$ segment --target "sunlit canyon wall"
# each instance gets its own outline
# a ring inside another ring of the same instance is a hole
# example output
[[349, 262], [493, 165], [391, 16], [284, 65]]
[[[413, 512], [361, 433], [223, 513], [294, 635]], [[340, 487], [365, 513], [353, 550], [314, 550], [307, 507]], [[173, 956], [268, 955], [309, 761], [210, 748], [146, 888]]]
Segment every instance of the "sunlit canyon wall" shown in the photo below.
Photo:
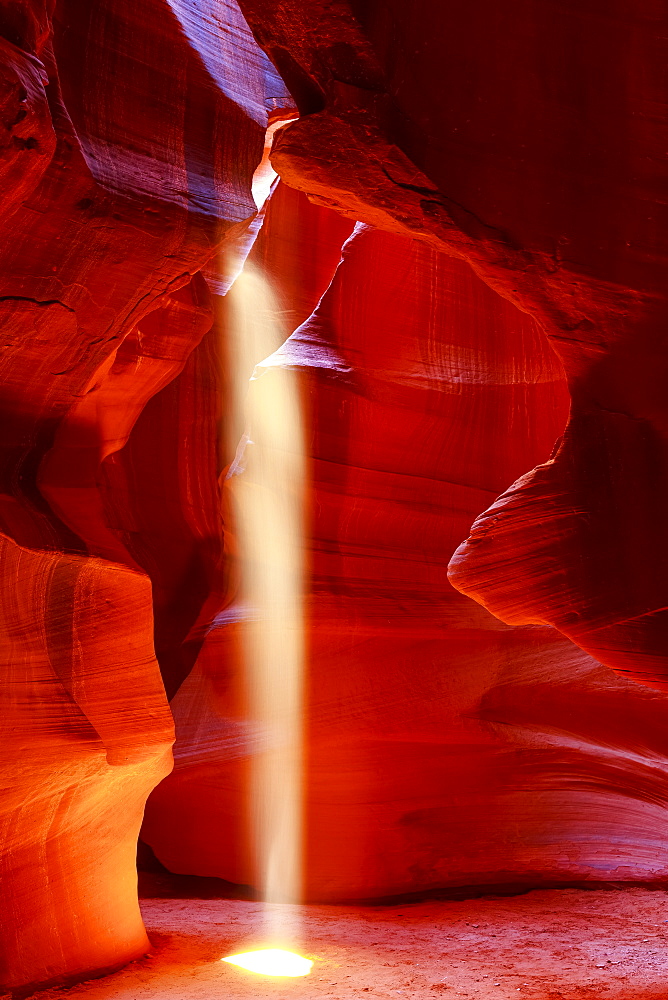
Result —
[[[338, 901], [465, 886], [664, 879], [668, 741], [666, 614], [665, 191], [665, 10], [653, 0], [548, 4], [348, 2], [182, 0], [10, 2], [0, 4], [2, 230], [0, 235], [2, 627], [1, 982], [13, 989], [119, 967], [148, 948], [137, 905], [134, 855], [146, 797], [150, 793], [142, 837], [169, 870], [253, 884], [246, 806], [248, 763], [264, 744], [238, 697], [243, 631], [251, 610], [239, 603], [235, 580], [234, 465], [228, 442], [246, 431], [230, 408], [228, 357], [235, 288], [225, 295], [244, 254], [275, 286], [287, 340], [257, 370], [266, 380], [296, 371], [306, 419], [310, 484], [307, 506], [307, 726], [305, 890], [308, 899]], [[270, 121], [294, 112], [302, 117], [277, 133], [272, 162], [282, 178], [259, 221], [250, 189]]]
[[172, 720], [155, 652], [177, 684], [192, 655], [183, 644], [218, 571], [221, 557], [215, 441], [218, 412], [215, 348], [207, 338], [215, 305], [201, 269], [222, 250], [229, 261], [256, 213], [250, 182], [263, 152], [268, 117], [294, 105], [273, 67], [256, 45], [235, 5], [190, 6], [162, 1], [30, 3], [0, 4], [2, 225], [0, 270], [2, 459], [0, 505], [2, 537], [2, 622], [0, 866], [2, 881], [0, 982], [15, 988], [117, 966], [142, 954], [149, 947], [136, 900], [136, 843], [147, 793], [171, 769]]

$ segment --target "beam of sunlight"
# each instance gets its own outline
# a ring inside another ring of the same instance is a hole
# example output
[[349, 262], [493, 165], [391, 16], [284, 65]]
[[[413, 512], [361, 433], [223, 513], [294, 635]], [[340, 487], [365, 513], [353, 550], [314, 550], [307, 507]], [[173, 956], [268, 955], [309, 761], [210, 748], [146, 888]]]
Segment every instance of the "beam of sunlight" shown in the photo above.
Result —
[[278, 949], [265, 949], [226, 957], [222, 961], [232, 964], [253, 972], [269, 976], [298, 977], [308, 975], [314, 962], [310, 960], [291, 952]]
[[254, 755], [251, 762], [250, 807], [257, 879], [265, 902], [264, 938], [271, 944], [295, 942], [299, 939], [299, 907], [282, 905], [300, 902], [302, 875], [303, 660], [304, 633], [303, 610], [303, 560], [304, 546], [303, 501], [305, 469], [302, 423], [296, 373], [279, 367], [254, 365], [274, 352], [289, 333], [282, 328], [279, 305], [265, 276], [245, 265], [230, 296], [231, 313], [230, 350], [234, 375], [231, 389], [237, 417], [230, 425], [246, 429], [227, 478], [232, 498], [240, 568], [240, 601], [247, 610], [243, 631], [247, 716], [263, 731], [265, 750]]

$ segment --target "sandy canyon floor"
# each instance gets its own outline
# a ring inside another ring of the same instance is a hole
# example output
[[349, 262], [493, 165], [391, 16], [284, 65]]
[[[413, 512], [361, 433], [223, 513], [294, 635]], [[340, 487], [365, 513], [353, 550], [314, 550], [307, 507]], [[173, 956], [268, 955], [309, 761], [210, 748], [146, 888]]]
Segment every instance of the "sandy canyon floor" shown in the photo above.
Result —
[[568, 889], [531, 892], [521, 896], [460, 901], [434, 901], [375, 907], [304, 906], [302, 953], [315, 961], [310, 976], [299, 979], [269, 979], [220, 962], [221, 957], [258, 944], [263, 907], [256, 902], [220, 899], [144, 899], [141, 906], [154, 947], [151, 955], [113, 975], [64, 990], [51, 990], [35, 995], [40, 1000], [236, 1000], [308, 1000], [327, 997], [337, 1000], [397, 1000], [462, 998], [505, 1000], [518, 997], [545, 1000], [668, 1000], [668, 892], [639, 889], [586, 891]]

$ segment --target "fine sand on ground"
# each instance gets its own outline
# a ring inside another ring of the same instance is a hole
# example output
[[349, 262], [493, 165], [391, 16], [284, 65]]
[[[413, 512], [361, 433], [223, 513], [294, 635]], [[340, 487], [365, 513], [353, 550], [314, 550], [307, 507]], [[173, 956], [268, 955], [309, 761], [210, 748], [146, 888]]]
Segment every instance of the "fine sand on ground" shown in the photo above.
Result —
[[268, 979], [222, 963], [220, 957], [259, 943], [262, 908], [257, 902], [217, 899], [146, 899], [141, 904], [154, 947], [151, 955], [114, 975], [65, 990], [51, 990], [35, 995], [42, 1000], [253, 1000], [312, 1000], [320, 997], [401, 1000], [463, 997], [501, 1000], [524, 997], [546, 1000], [668, 1000], [668, 892], [637, 889], [622, 891], [586, 891], [569, 889], [532, 892], [514, 897], [367, 907], [304, 906], [302, 953], [315, 961], [311, 975], [300, 979]]

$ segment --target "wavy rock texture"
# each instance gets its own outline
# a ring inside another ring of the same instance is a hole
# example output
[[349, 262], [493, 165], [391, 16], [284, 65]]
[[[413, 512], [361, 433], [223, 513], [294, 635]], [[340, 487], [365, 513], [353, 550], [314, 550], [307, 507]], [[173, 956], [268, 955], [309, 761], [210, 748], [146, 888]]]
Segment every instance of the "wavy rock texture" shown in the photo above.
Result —
[[[151, 799], [144, 834], [168, 868], [253, 881], [243, 816], [248, 763], [265, 736], [242, 712], [236, 694], [245, 611], [234, 599], [234, 524], [222, 541], [217, 476], [232, 459], [226, 352], [234, 292], [224, 298], [245, 255], [275, 278], [293, 336], [265, 365], [268, 380], [297, 369], [309, 410], [313, 486], [310, 533], [307, 889], [313, 899], [357, 898], [455, 885], [665, 878], [666, 703], [651, 687], [667, 686], [666, 439], [665, 10], [654, 0], [440, 4], [381, 0], [225, 0], [5, 0], [0, 6], [0, 320], [4, 337], [0, 368], [0, 544], [3, 572], [2, 784], [0, 812], [0, 981], [15, 989], [97, 972], [140, 955], [147, 944], [136, 901], [133, 853], [145, 796], [168, 768], [172, 728], [160, 668], [178, 717], [177, 769]], [[274, 65], [295, 97], [302, 117], [277, 134], [273, 162], [286, 182], [326, 207], [278, 186], [260, 233], [255, 198], [270, 122], [293, 114], [293, 103]]]
[[[311, 428], [311, 590], [308, 602], [308, 730], [306, 891], [309, 899], [332, 900], [369, 898], [446, 886], [492, 884], [516, 886], [584, 879], [652, 879], [665, 877], [668, 861], [660, 833], [665, 822], [668, 707], [661, 696], [615, 676], [548, 627], [508, 628], [448, 584], [447, 563], [475, 514], [525, 468], [548, 456], [568, 417], [568, 394], [561, 366], [535, 322], [486, 287], [466, 264], [404, 237], [359, 226], [344, 248], [342, 263], [313, 314], [262, 367], [266, 378], [286, 366], [300, 372]], [[264, 735], [237, 701], [244, 608], [233, 603], [222, 611], [206, 639], [196, 666], [172, 702], [177, 728], [174, 771], [149, 798], [143, 835], [169, 870], [255, 883], [244, 820], [248, 760], [262, 751]], [[329, 235], [332, 262], [341, 236], [336, 218], [279, 188], [280, 201], [270, 203], [265, 226], [285, 224], [280, 243], [290, 304], [297, 263], [315, 231]]]
[[[4, 903], [0, 914], [0, 981], [12, 989], [89, 973], [136, 958], [148, 947], [136, 900], [135, 846], [146, 794], [168, 770], [173, 729], [154, 651], [151, 582], [155, 582], [158, 651], [175, 686], [188, 668], [181, 645], [207, 596], [208, 579], [220, 562], [216, 456], [217, 385], [202, 379], [202, 362], [211, 352], [212, 298], [200, 269], [226, 247], [237, 254], [257, 213], [250, 182], [262, 157], [269, 115], [292, 108], [292, 100], [233, 3], [193, 3], [162, 0], [36, 3], [10, 2], [0, 10], [0, 160], [2, 224], [0, 243], [0, 315], [4, 338], [0, 369], [0, 409], [3, 420], [0, 480], [5, 668], [1, 685], [3, 783], [0, 848]], [[189, 432], [188, 459], [179, 462], [185, 430]], [[198, 576], [197, 588], [182, 601], [190, 576]], [[132, 447], [118, 457], [135, 426]]]
[[0, 817], [2, 899], [2, 975], [5, 986], [21, 987], [34, 982], [56, 980], [124, 964], [149, 948], [137, 904], [135, 848], [144, 802], [149, 790], [171, 769], [172, 722], [153, 649], [150, 583], [145, 576], [98, 559], [21, 548], [4, 536], [0, 539], [3, 577], [5, 581], [0, 632], [4, 673], [0, 696], [4, 732], [0, 744], [3, 790]]
[[273, 161], [287, 182], [364, 221], [441, 245], [471, 261], [484, 280], [538, 319], [565, 363], [573, 400], [571, 422], [557, 457], [520, 482], [478, 523], [453, 564], [452, 581], [507, 622], [551, 623], [608, 665], [646, 685], [668, 686], [666, 560], [668, 537], [656, 505], [664, 502], [667, 463], [665, 381], [666, 266], [665, 151], [667, 112], [663, 68], [666, 63], [665, 9], [654, 0], [549, 4], [536, 0], [518, 0], [502, 6], [483, 0], [464, 5], [346, 0], [281, 0], [269, 10], [261, 0], [242, 0], [242, 7], [259, 40], [278, 66], [299, 102], [302, 118], [280, 135]]

